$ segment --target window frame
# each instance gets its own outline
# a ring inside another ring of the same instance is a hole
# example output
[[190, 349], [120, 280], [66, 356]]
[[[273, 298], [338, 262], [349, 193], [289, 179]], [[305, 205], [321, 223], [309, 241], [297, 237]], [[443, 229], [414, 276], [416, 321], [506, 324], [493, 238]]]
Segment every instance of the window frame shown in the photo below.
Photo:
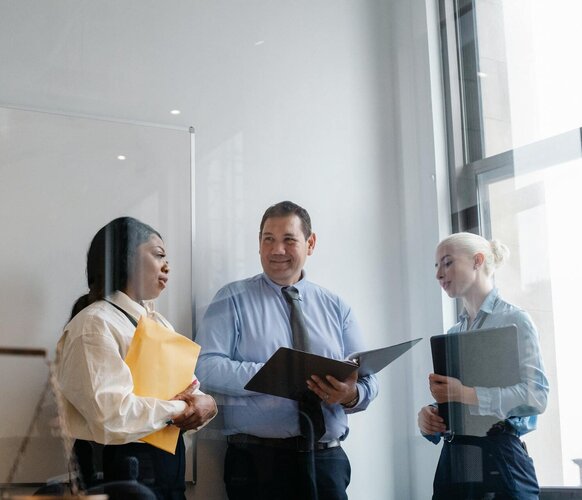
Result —
[[[491, 239], [492, 235], [491, 209], [488, 194], [487, 183], [513, 178], [581, 158], [582, 154], [582, 128], [578, 128], [488, 157], [483, 157], [484, 147], [484, 127], [481, 90], [478, 75], [479, 57], [476, 24], [476, 0], [439, 0], [440, 33], [446, 132], [446, 138], [452, 232], [466, 231], [475, 233]], [[570, 487], [553, 487], [543, 486], [542, 491], [570, 491]], [[457, 300], [457, 311], [462, 307]], [[467, 91], [466, 82], [471, 86]]]

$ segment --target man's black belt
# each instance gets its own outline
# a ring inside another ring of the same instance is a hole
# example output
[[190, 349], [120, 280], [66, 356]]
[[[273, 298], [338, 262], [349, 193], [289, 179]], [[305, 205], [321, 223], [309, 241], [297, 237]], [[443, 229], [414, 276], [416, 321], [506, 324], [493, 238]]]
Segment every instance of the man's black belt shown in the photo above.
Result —
[[340, 441], [336, 439], [328, 442], [315, 442], [312, 449], [308, 440], [301, 436], [297, 436], [288, 438], [263, 438], [246, 434], [236, 434], [227, 436], [227, 443], [239, 446], [251, 445], [290, 450], [300, 452], [307, 452], [313, 450], [318, 451], [336, 447], [341, 445]]

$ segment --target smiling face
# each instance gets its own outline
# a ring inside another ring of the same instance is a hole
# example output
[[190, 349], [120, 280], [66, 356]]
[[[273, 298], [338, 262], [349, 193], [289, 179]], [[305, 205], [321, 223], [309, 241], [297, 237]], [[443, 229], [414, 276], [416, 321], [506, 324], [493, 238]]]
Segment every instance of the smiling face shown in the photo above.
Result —
[[271, 280], [280, 285], [287, 286], [295, 283], [300, 280], [303, 267], [308, 255], [312, 255], [315, 245], [316, 237], [313, 232], [306, 240], [300, 218], [294, 214], [289, 216], [269, 218], [265, 221], [259, 241], [259, 252], [262, 266], [264, 271]]
[[443, 289], [450, 298], [463, 298], [469, 295], [473, 287], [477, 285], [477, 281], [480, 264], [482, 260], [482, 254], [471, 255], [470, 253], [464, 252], [457, 249], [452, 245], [445, 244], [438, 247], [436, 253], [436, 278]]
[[164, 243], [157, 235], [153, 234], [148, 240], [137, 247], [133, 262], [132, 269], [129, 276], [126, 290], [123, 291], [134, 300], [138, 302], [157, 298], [167, 285], [169, 269]]

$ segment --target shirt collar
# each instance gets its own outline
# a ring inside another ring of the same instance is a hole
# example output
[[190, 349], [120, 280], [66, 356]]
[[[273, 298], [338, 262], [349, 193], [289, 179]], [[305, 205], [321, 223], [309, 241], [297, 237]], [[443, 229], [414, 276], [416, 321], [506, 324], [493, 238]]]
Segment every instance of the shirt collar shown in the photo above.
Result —
[[[489, 293], [484, 300], [477, 314], [478, 317], [482, 312], [489, 314], [493, 313], [492, 312], [496, 301], [499, 295], [498, 289], [494, 287]], [[459, 321], [464, 321], [468, 320], [468, 311], [464, 308], [462, 312], [459, 316]]]
[[136, 302], [123, 292], [119, 291], [115, 291], [115, 292], [108, 296], [107, 300], [113, 303], [125, 311], [137, 320], [142, 316], [148, 314], [148, 307], [152, 307], [150, 302], [146, 303], [145, 307], [140, 304]]
[[[301, 297], [305, 289], [306, 283], [306, 274], [304, 269], [302, 272], [300, 280], [292, 285], [289, 285], [295, 287], [298, 291]], [[271, 280], [266, 273], [262, 272], [262, 277], [268, 285], [278, 293], [282, 295], [281, 289], [285, 287], [278, 284]]]

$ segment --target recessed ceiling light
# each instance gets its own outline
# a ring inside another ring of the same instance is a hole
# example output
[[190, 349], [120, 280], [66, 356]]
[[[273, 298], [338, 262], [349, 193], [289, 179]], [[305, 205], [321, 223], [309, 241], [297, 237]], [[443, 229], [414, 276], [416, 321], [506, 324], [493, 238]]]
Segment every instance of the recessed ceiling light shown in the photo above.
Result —
[[258, 46], [264, 44], [265, 42], [264, 40], [260, 40], [255, 42], [255, 46]]
[[173, 110], [172, 110], [169, 112], [173, 115], [180, 115], [182, 111], [175, 109]]
[[119, 160], [126, 160], [126, 156], [124, 155], [118, 155], [117, 158]]

